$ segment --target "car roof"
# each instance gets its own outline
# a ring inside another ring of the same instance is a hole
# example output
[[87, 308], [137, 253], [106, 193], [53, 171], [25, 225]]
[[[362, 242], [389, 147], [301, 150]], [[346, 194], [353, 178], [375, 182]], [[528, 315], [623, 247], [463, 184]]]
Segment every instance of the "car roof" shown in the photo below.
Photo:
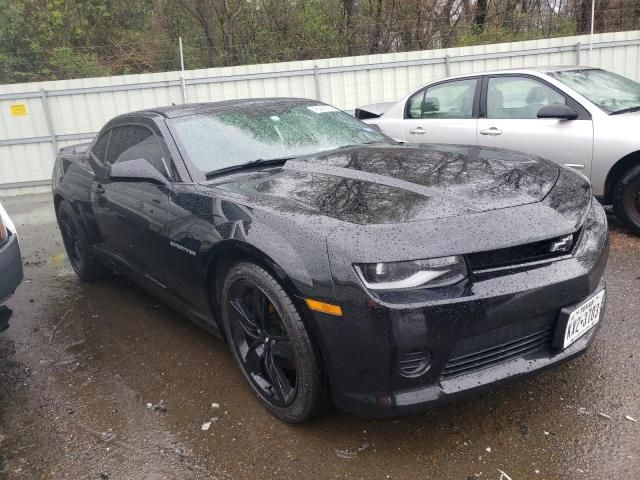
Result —
[[300, 98], [272, 97], [274, 98], [254, 98], [235, 100], [174, 105], [149, 109], [132, 112], [122, 115], [121, 117], [136, 116], [145, 116], [160, 115], [167, 118], [174, 118], [199, 114], [216, 113], [232, 110], [270, 106], [299, 105], [317, 105], [323, 103], [316, 100]]
[[519, 74], [528, 73], [550, 73], [564, 71], [593, 70], [598, 68], [583, 66], [568, 65], [564, 66], [541, 66], [517, 68], [489, 70], [485, 71], [461, 74], [447, 77], [445, 79], [465, 77], [472, 77], [495, 74], [504, 74], [515, 73]]

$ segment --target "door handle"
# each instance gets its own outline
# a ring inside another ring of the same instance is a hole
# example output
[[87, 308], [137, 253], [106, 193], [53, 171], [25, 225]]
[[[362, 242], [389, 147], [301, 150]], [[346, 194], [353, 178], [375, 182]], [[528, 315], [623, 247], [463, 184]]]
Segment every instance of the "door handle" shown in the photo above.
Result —
[[98, 184], [94, 186], [94, 192], [101, 195], [105, 193], [105, 190], [102, 185]]
[[421, 135], [426, 133], [426, 129], [425, 131], [422, 127], [418, 127], [414, 129], [411, 129], [409, 132], [412, 134]]
[[490, 127], [492, 128], [480, 130], [480, 134], [483, 135], [493, 136], [497, 136], [502, 134], [502, 130], [499, 129], [495, 127]]

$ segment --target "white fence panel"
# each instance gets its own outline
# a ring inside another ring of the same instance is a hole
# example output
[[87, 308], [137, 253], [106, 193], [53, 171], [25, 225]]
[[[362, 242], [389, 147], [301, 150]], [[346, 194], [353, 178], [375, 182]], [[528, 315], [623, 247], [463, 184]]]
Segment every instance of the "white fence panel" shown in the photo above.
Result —
[[[188, 102], [205, 102], [252, 97], [297, 97], [316, 98], [346, 110], [365, 104], [398, 99], [424, 83], [447, 76], [497, 69], [555, 65], [589, 65], [610, 70], [640, 81], [640, 31], [594, 34], [592, 52], [589, 48], [590, 37], [583, 36], [411, 52], [196, 70], [185, 72], [186, 94]], [[130, 111], [184, 102], [180, 72], [158, 73], [7, 85], [0, 86], [0, 196], [48, 189], [55, 150], [63, 146], [91, 139], [107, 120], [116, 115]], [[26, 106], [26, 115], [13, 115], [11, 106]]]

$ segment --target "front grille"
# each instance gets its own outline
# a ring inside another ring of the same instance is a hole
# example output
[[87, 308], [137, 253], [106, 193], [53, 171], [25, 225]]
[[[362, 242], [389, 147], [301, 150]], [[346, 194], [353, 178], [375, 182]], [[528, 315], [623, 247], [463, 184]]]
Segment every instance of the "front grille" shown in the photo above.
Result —
[[508, 361], [512, 359], [525, 356], [534, 352], [550, 348], [553, 335], [553, 326], [551, 325], [541, 330], [509, 341], [502, 344], [450, 359], [445, 368], [442, 374], [442, 378], [446, 379], [470, 373]]
[[511, 266], [526, 263], [557, 258], [570, 254], [577, 244], [580, 236], [581, 230], [572, 234], [572, 242], [569, 250], [552, 252], [550, 250], [552, 245], [564, 237], [558, 237], [550, 239], [517, 246], [494, 250], [474, 253], [467, 255], [469, 266], [472, 271], [476, 271]]

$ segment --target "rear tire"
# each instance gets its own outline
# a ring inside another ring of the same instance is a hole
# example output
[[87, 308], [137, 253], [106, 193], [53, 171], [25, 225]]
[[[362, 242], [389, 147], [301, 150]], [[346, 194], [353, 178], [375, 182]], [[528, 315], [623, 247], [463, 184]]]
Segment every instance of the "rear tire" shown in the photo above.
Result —
[[325, 405], [326, 386], [319, 357], [298, 311], [290, 298], [279, 283], [264, 269], [252, 263], [242, 262], [231, 267], [224, 281], [221, 298], [223, 329], [234, 359], [254, 393], [265, 407], [275, 416], [289, 423], [301, 423], [319, 414]]
[[96, 258], [92, 252], [84, 231], [75, 214], [70, 206], [66, 201], [61, 201], [56, 212], [59, 226], [67, 255], [73, 269], [81, 280], [87, 282], [93, 282], [107, 275], [110, 271]]
[[616, 216], [620, 222], [636, 235], [640, 235], [640, 166], [637, 166], [625, 172], [618, 180], [615, 185], [613, 190], [612, 201]]

